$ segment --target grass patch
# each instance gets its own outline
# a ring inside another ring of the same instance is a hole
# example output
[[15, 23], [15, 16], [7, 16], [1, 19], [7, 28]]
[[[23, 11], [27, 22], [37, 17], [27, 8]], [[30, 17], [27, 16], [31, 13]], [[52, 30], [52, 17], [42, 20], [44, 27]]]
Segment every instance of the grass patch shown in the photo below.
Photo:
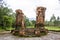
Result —
[[1, 25], [0, 27], [0, 32], [7, 31], [13, 30], [15, 28], [9, 27], [4, 28], [6, 29], [2, 29]]
[[[60, 27], [56, 26], [45, 26], [45, 28], [49, 30], [53, 30], [60, 31]], [[15, 28], [9, 27], [5, 29], [7, 30], [5, 30], [0, 27], [0, 31], [4, 31], [9, 30], [9, 31], [14, 29]], [[28, 26], [25, 28], [34, 28], [34, 26]]]
[[9, 27], [5, 29], [9, 31], [12, 30], [16, 28]]
[[25, 28], [34, 28], [34, 26], [28, 26]]
[[46, 26], [45, 28], [49, 30], [54, 30], [59, 31], [60, 29], [60, 27], [56, 26]]
[[[56, 26], [45, 26], [46, 29], [51, 30], [60, 31], [60, 27]], [[25, 28], [34, 28], [34, 26], [28, 26]]]
[[6, 31], [5, 30], [1, 28], [1, 25], [0, 28], [0, 32]]

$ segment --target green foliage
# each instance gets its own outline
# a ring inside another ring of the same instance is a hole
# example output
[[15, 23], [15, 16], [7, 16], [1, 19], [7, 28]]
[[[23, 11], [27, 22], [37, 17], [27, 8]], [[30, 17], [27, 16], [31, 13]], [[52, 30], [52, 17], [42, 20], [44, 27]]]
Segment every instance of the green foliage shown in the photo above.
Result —
[[[8, 7], [4, 7], [4, 6], [2, 6], [0, 7], [0, 26], [1, 28], [6, 30], [8, 28], [12, 27], [12, 23], [14, 23], [15, 22], [15, 15], [14, 16], [12, 14], [15, 14], [13, 13], [12, 9], [9, 9]], [[11, 14], [12, 13], [12, 14]]]
[[55, 22], [56, 27], [57, 26], [60, 26], [60, 17], [58, 16]]
[[50, 26], [60, 26], [60, 17], [58, 16], [56, 20], [56, 17], [53, 15], [55, 14], [53, 14], [50, 20], [51, 21], [45, 21], [45, 25]]
[[56, 19], [55, 15], [53, 14], [50, 20], [50, 21], [54, 22]]
[[30, 20], [25, 16], [25, 25], [27, 26], [31, 26], [32, 24]]
[[34, 26], [36, 22], [37, 21], [33, 20], [31, 21], [33, 26]]
[[8, 16], [4, 16], [4, 23], [6, 27], [11, 26], [12, 26], [13, 20], [13, 18]]

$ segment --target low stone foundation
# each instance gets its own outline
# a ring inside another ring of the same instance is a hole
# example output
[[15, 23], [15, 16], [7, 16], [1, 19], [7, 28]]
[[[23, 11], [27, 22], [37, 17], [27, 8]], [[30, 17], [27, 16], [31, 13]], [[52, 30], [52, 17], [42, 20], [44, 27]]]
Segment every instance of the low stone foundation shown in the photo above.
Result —
[[46, 30], [42, 30], [33, 28], [26, 28], [25, 30], [21, 30], [23, 29], [16, 31], [18, 30], [14, 30], [13, 33], [14, 35], [18, 35], [22, 37], [30, 37], [28, 36], [35, 37], [39, 37], [43, 35], [46, 35], [48, 32], [48, 30], [44, 29]]

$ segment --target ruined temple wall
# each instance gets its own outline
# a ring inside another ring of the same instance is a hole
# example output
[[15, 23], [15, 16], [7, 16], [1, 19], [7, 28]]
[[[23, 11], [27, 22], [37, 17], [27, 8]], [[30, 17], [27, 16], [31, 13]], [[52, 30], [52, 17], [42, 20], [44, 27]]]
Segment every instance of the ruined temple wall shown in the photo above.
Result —
[[19, 24], [21, 28], [25, 28], [24, 23], [24, 15], [22, 11], [23, 10], [17, 9], [16, 12], [16, 25], [19, 26]]
[[36, 12], [36, 25], [37, 23], [36, 27], [37, 26], [41, 24], [44, 25], [45, 16], [45, 12], [46, 8], [44, 7], [37, 7]]

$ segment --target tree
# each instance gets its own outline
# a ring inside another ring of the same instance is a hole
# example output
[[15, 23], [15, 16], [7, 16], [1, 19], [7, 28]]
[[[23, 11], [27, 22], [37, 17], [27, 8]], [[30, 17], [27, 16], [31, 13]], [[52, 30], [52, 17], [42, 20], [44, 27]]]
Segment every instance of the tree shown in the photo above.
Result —
[[25, 16], [24, 20], [25, 18], [25, 25], [27, 26], [31, 26], [32, 24], [28, 17]]
[[[14, 22], [14, 17], [12, 16], [13, 12], [12, 9], [11, 9], [7, 7], [5, 6], [7, 5], [3, 6], [4, 2], [2, 5], [1, 3], [0, 10], [0, 26], [4, 29], [7, 27], [11, 27], [13, 22]], [[2, 2], [1, 0], [0, 3]], [[11, 15], [11, 13], [12, 13], [12, 14]]]
[[60, 17], [58, 15], [56, 22], [57, 26], [60, 26]]
[[57, 20], [58, 21], [60, 21], [60, 17], [58, 15]]
[[3, 21], [3, 17], [5, 16], [9, 16], [9, 14], [13, 11], [7, 7], [0, 7], [0, 22]]
[[12, 13], [12, 9], [10, 9], [7, 7], [0, 7], [0, 27], [1, 25], [4, 30], [6, 26], [7, 28], [7, 24], [10, 28], [11, 24], [12, 23], [7, 21], [13, 20], [11, 19], [14, 18], [10, 16], [10, 13]]
[[53, 14], [50, 20], [52, 22], [54, 22], [56, 19], [55, 15]]
[[4, 18], [4, 19], [3, 23], [5, 24], [3, 24], [4, 28], [4, 29], [12, 27], [13, 19], [13, 17], [7, 16], [2, 17]]
[[35, 26], [36, 21], [34, 20], [31, 21], [33, 26], [34, 24]]
[[50, 20], [51, 25], [55, 25], [56, 18], [54, 14], [53, 14]]

